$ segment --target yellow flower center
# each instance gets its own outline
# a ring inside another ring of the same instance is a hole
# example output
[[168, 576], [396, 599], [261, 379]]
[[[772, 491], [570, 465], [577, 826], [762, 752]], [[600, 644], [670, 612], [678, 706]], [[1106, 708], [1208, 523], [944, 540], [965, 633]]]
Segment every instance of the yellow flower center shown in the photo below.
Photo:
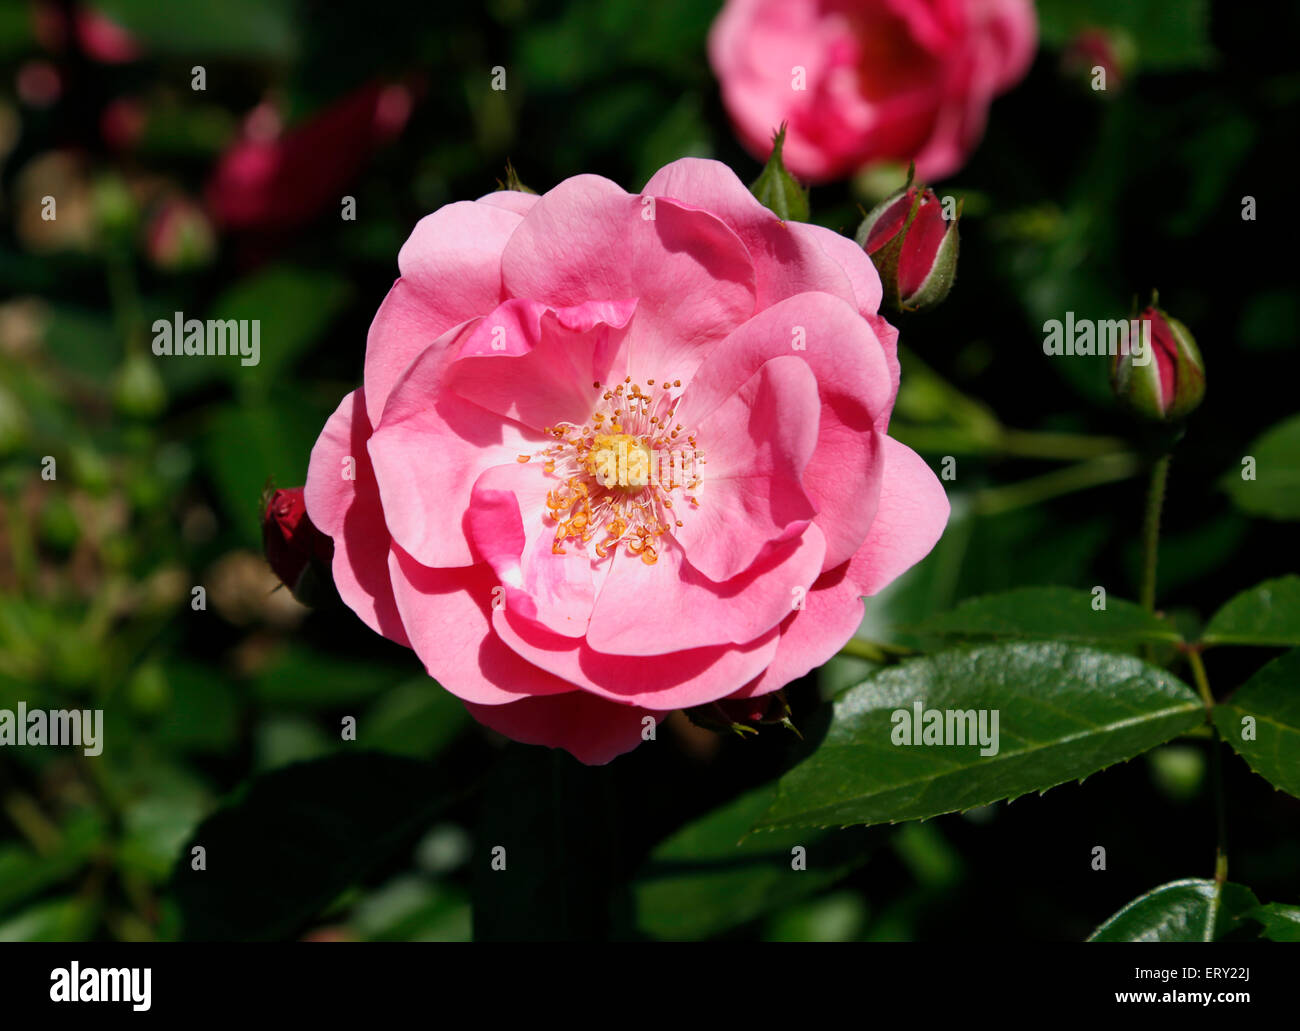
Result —
[[699, 467], [704, 461], [694, 436], [671, 422], [679, 397], [680, 380], [654, 389], [655, 380], [648, 380], [649, 394], [628, 378], [616, 387], [605, 390], [591, 418], [581, 426], [565, 422], [544, 431], [557, 441], [534, 455], [519, 455], [519, 462], [542, 458], [545, 473], [559, 482], [547, 495], [548, 524], [554, 526], [553, 553], [566, 554], [566, 544], [582, 548], [594, 541], [595, 555], [604, 560], [621, 544], [648, 565], [657, 562], [661, 538], [683, 524], [674, 508], [674, 495], [692, 509], [698, 505], [692, 492], [700, 484]]

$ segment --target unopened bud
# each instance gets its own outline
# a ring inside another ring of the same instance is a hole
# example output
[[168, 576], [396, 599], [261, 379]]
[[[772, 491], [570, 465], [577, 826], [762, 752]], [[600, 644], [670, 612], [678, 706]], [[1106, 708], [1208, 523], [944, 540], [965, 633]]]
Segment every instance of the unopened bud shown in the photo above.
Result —
[[1111, 366], [1112, 386], [1118, 398], [1131, 410], [1148, 419], [1165, 422], [1173, 422], [1183, 419], [1200, 404], [1205, 392], [1204, 364], [1195, 340], [1185, 325], [1153, 304], [1142, 312], [1137, 321], [1140, 335], [1138, 341], [1122, 340]]
[[263, 507], [263, 539], [265, 555], [273, 571], [302, 604], [315, 605], [328, 597], [332, 579], [330, 571], [334, 547], [332, 539], [318, 530], [307, 515], [303, 487], [276, 490], [267, 497]]
[[911, 183], [909, 175], [909, 184], [873, 208], [865, 217], [856, 234], [856, 242], [865, 249], [880, 274], [885, 300], [898, 311], [916, 311], [934, 306], [946, 299], [955, 279], [959, 246], [958, 222], [960, 210], [954, 210], [952, 220], [946, 219], [943, 202], [930, 189]]

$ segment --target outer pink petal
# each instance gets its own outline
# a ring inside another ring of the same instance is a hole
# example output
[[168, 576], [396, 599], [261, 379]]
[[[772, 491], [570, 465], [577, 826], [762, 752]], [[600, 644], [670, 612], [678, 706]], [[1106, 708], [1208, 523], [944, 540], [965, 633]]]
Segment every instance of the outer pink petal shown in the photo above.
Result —
[[852, 570], [866, 558], [855, 558], [822, 574], [806, 595], [803, 609], [792, 614], [781, 624], [779, 644], [772, 661], [759, 677], [735, 693], [734, 697], [747, 697], [764, 694], [781, 688], [832, 658], [854, 634], [861, 624], [865, 609], [861, 594], [852, 576]]
[[[719, 216], [734, 230], [748, 249], [754, 264], [759, 310], [793, 294], [809, 291], [823, 291], [875, 312], [880, 304], [881, 290], [873, 265], [851, 240], [847, 242], [865, 262], [868, 273], [855, 261], [853, 272], [863, 277], [863, 293], [858, 296], [842, 254], [831, 253], [822, 236], [839, 236], [829, 231], [795, 222], [784, 223], [759, 202], [728, 166], [716, 161], [685, 157], [661, 168], [646, 184], [644, 194], [668, 197]], [[875, 279], [874, 297], [869, 285], [870, 277]]]
[[476, 203], [499, 207], [523, 216], [527, 215], [533, 206], [540, 198], [539, 194], [510, 190], [497, 190], [477, 198]]
[[488, 312], [504, 299], [501, 288], [501, 257], [511, 235], [523, 220], [518, 213], [495, 204], [461, 201], [443, 206], [420, 220], [399, 252], [398, 263], [402, 276], [428, 297], [430, 304], [445, 317], [448, 326]]
[[705, 452], [704, 478], [694, 492], [698, 505], [680, 504], [673, 510], [683, 525], [673, 532], [691, 565], [715, 582], [727, 581], [750, 567], [768, 544], [804, 530], [817, 511], [802, 486], [802, 477], [817, 443], [820, 403], [816, 378], [809, 366], [798, 357], [788, 355], [770, 359], [699, 424], [697, 433]]
[[659, 655], [727, 643], [740, 644], [753, 641], [781, 622], [790, 611], [799, 591], [805, 591], [821, 572], [826, 542], [814, 523], [799, 538], [779, 544], [742, 575], [724, 583], [714, 583], [688, 565], [680, 547], [667, 537], [653, 567], [620, 549], [614, 556], [604, 584], [598, 593], [587, 635], [587, 643], [595, 650], [611, 654], [631, 656]]
[[433, 309], [426, 297], [406, 280], [398, 278], [378, 309], [368, 331], [364, 370], [367, 413], [372, 426], [378, 424], [391, 390], [417, 356], [436, 342], [451, 326], [444, 324], [444, 315]]
[[562, 748], [586, 765], [603, 765], [620, 755], [633, 750], [643, 739], [646, 718], [650, 716], [656, 724], [668, 714], [610, 702], [580, 692], [528, 699], [491, 707], [466, 702], [466, 708], [478, 721], [512, 739], [523, 743]]
[[923, 459], [909, 448], [893, 439], [883, 437], [884, 472], [878, 508], [869, 532], [851, 567], [851, 576], [863, 595], [875, 594], [928, 554], [943, 533], [950, 513], [950, 504], [941, 483]]
[[[400, 618], [388, 572], [388, 551], [390, 542], [373, 470], [365, 446], [371, 433], [361, 389], [347, 395], [325, 425], [312, 451], [304, 496], [311, 522], [334, 539], [333, 577], [341, 598], [375, 631], [400, 644], [410, 646]], [[353, 479], [345, 478], [345, 471], [354, 473]]]
[[564, 308], [593, 300], [637, 298], [639, 302], [628, 337], [629, 365], [634, 378], [686, 379], [709, 348], [754, 312], [754, 273], [747, 250], [736, 235], [716, 216], [665, 199], [630, 195], [609, 180], [585, 174], [564, 181], [540, 199], [511, 238], [502, 257], [502, 276], [508, 293]]
[[775, 628], [744, 644], [696, 648], [662, 655], [638, 656], [612, 655], [595, 651], [584, 641], [560, 637], [517, 617], [506, 608], [493, 611], [493, 628], [504, 643], [530, 662], [598, 696], [616, 701], [666, 710], [702, 704], [731, 693], [760, 674], [777, 654], [777, 632]]
[[536, 695], [552, 695], [574, 690], [572, 685], [536, 667], [505, 646], [491, 630], [491, 613], [496, 577], [486, 564], [448, 569], [433, 569], [422, 566], [395, 544], [390, 553], [389, 568], [397, 605], [410, 632], [411, 645], [429, 673], [447, 690], [468, 702], [493, 706]]
[[685, 426], [693, 426], [744, 383], [762, 363], [776, 356], [793, 355], [803, 359], [816, 374], [822, 406], [817, 448], [804, 474], [803, 485], [819, 511], [815, 521], [826, 536], [828, 569], [848, 559], [862, 543], [874, 514], [879, 478], [872, 428], [887, 408], [891, 390], [885, 356], [869, 324], [845, 301], [827, 294], [807, 293], [786, 299], [754, 317], [719, 346], [702, 365], [687, 388], [674, 418]]
[[761, 695], [778, 689], [831, 659], [858, 629], [864, 614], [863, 596], [876, 593], [930, 552], [941, 535], [949, 514], [949, 503], [938, 480], [916, 453], [890, 438], [884, 438], [885, 480], [876, 519], [865, 543], [849, 561], [821, 575], [806, 596], [804, 609], [789, 616], [781, 625], [781, 637], [775, 657], [763, 674], [737, 692], [737, 696]]
[[457, 201], [421, 219], [399, 253], [398, 261], [402, 274], [379, 309], [368, 335], [365, 368], [368, 413], [373, 425], [378, 425], [390, 391], [413, 360], [426, 348], [454, 326], [491, 311], [503, 300], [499, 259], [510, 235], [522, 219], [520, 214], [497, 205]]

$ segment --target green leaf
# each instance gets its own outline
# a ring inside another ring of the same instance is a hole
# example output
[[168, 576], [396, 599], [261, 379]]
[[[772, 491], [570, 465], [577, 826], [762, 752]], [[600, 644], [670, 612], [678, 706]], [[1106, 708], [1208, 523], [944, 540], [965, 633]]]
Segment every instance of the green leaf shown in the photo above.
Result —
[[1203, 632], [1202, 641], [1206, 644], [1232, 644], [1281, 647], [1300, 646], [1300, 575], [1290, 575], [1266, 581], [1237, 595], [1215, 613]]
[[1040, 33], [1044, 44], [1055, 47], [1062, 47], [1080, 30], [1100, 27], [1125, 30], [1132, 37], [1137, 47], [1139, 67], [1168, 70], [1204, 66], [1213, 60], [1214, 52], [1210, 42], [1210, 17], [1208, 0], [1180, 0], [1177, 4], [1163, 0], [1090, 0], [1086, 4], [1075, 0], [1039, 0]]
[[329, 413], [315, 408], [294, 392], [286, 391], [267, 402], [248, 405], [226, 404], [215, 407], [202, 432], [202, 445], [205, 464], [216, 485], [227, 515], [244, 543], [260, 551], [261, 535], [259, 501], [268, 477], [281, 487], [304, 483], [311, 449]]
[[226, 57], [286, 59], [293, 56], [297, 48], [292, 5], [286, 0], [192, 0], [185, 4], [161, 4], [148, 0], [100, 0], [97, 7], [146, 45], [149, 50], [164, 54], [207, 54]]
[[429, 758], [448, 744], [472, 721], [462, 702], [431, 678], [420, 677], [394, 687], [383, 695], [358, 721], [358, 738], [366, 747], [417, 758]]
[[86, 940], [93, 930], [99, 914], [98, 903], [80, 896], [42, 902], [18, 913], [0, 923], [0, 942], [69, 942]]
[[272, 659], [266, 668], [258, 674], [252, 685], [253, 696], [269, 707], [303, 709], [327, 709], [345, 705], [354, 705], [377, 696], [397, 680], [407, 678], [409, 670], [396, 669], [374, 661], [362, 661], [300, 642], [288, 642]]
[[1087, 940], [1101, 942], [1171, 941], [1215, 941], [1236, 928], [1242, 918], [1259, 904], [1251, 889], [1229, 882], [1219, 886], [1214, 880], [1185, 879], [1160, 886], [1130, 902], [1098, 927]]
[[[235, 354], [204, 356], [169, 356], [153, 358], [172, 393], [182, 393], [217, 378], [233, 384], [241, 392], [262, 397], [286, 376], [296, 361], [327, 331], [334, 319], [350, 298], [351, 285], [338, 275], [287, 266], [273, 266], [233, 285], [214, 300], [206, 312], [205, 320], [258, 322], [257, 364], [244, 364], [245, 357]], [[173, 312], [157, 312], [157, 317], [172, 321]], [[230, 346], [238, 350], [238, 343], [232, 339]]]
[[1224, 739], [1246, 760], [1252, 770], [1280, 789], [1300, 798], [1300, 693], [1295, 688], [1300, 679], [1300, 649], [1293, 649], [1258, 670], [1237, 692], [1214, 709], [1214, 721]]
[[[1013, 798], [1083, 777], [1161, 744], [1204, 720], [1203, 705], [1191, 689], [1174, 677], [1131, 656], [1052, 642], [1001, 644], [944, 652], [887, 669], [836, 699], [829, 730], [812, 755], [781, 778], [778, 797], [756, 829], [881, 823], [929, 817]], [[917, 701], [927, 710], [983, 712], [994, 754], [982, 755], [980, 744], [924, 745], [893, 743], [905, 734]]]
[[1254, 459], [1254, 479], [1243, 479], [1244, 464], [1232, 469], [1221, 479], [1221, 485], [1239, 509], [1251, 515], [1280, 520], [1300, 520], [1300, 415], [1294, 415], [1268, 430], [1249, 445], [1242, 457]]
[[1127, 646], [1149, 641], [1177, 642], [1180, 638], [1175, 629], [1138, 605], [1108, 596], [1103, 610], [1095, 610], [1092, 592], [1059, 587], [1028, 587], [965, 601], [952, 610], [925, 621], [915, 631], [921, 634], [952, 636], [1046, 638]]
[[[744, 836], [775, 799], [775, 785], [770, 784], [745, 794], [684, 827], [658, 845], [637, 874], [634, 890], [638, 930], [659, 939], [698, 940], [738, 926], [827, 887], [867, 860], [875, 832], [825, 833], [788, 830], [777, 835]], [[806, 870], [792, 869], [792, 849], [799, 845], [806, 849]]]
[[56, 847], [49, 853], [39, 855], [24, 845], [9, 843], [0, 844], [0, 912], [42, 891], [74, 873], [93, 856], [106, 830], [97, 814], [90, 810], [78, 810], [62, 828]]
[[[451, 784], [429, 764], [367, 752], [336, 755], [279, 769], [253, 781], [244, 795], [203, 822], [181, 853], [173, 874], [174, 892], [181, 910], [185, 937], [192, 940], [266, 940], [289, 937], [347, 888], [418, 833], [452, 797]], [[192, 848], [205, 848], [206, 870], [192, 869]]]
[[751, 185], [751, 192], [765, 206], [775, 213], [781, 221], [794, 221], [807, 222], [809, 218], [808, 193], [785, 168], [782, 157], [782, 151], [785, 135], [785, 126], [781, 125], [774, 138], [772, 152], [760, 175]]
[[1249, 911], [1245, 915], [1258, 921], [1264, 925], [1263, 937], [1278, 942], [1300, 942], [1300, 906], [1271, 903], [1259, 906]]

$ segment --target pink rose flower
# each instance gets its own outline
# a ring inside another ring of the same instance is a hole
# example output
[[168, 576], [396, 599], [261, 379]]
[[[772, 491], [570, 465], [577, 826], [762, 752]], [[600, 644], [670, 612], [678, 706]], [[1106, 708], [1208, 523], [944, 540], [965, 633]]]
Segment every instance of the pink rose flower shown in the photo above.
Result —
[[783, 157], [790, 171], [806, 180], [823, 181], [844, 176], [875, 160], [914, 161], [921, 178], [939, 179], [957, 170], [981, 138], [992, 98], [1017, 82], [1030, 67], [1036, 43], [1036, 22], [1032, 0], [729, 0], [712, 28], [709, 40], [710, 61], [721, 83], [724, 102], [743, 142], [758, 158], [768, 157], [773, 133], [784, 121], [788, 126]]
[[481, 722], [519, 741], [565, 748], [584, 763], [601, 764], [634, 747], [671, 710], [772, 692], [831, 658], [861, 624], [863, 601], [930, 551], [950, 510], [943, 489], [922, 459], [885, 435], [899, 380], [895, 332], [877, 313], [882, 287], [869, 258], [851, 241], [818, 226], [778, 221], [721, 163], [685, 158], [658, 171], [638, 196], [592, 174], [570, 178], [542, 196], [503, 191], [443, 207], [420, 222], [398, 256], [400, 273], [369, 329], [363, 386], [342, 400], [313, 449], [304, 497], [314, 524], [334, 539], [333, 573], [340, 596], [375, 630], [415, 650], [429, 672]]

